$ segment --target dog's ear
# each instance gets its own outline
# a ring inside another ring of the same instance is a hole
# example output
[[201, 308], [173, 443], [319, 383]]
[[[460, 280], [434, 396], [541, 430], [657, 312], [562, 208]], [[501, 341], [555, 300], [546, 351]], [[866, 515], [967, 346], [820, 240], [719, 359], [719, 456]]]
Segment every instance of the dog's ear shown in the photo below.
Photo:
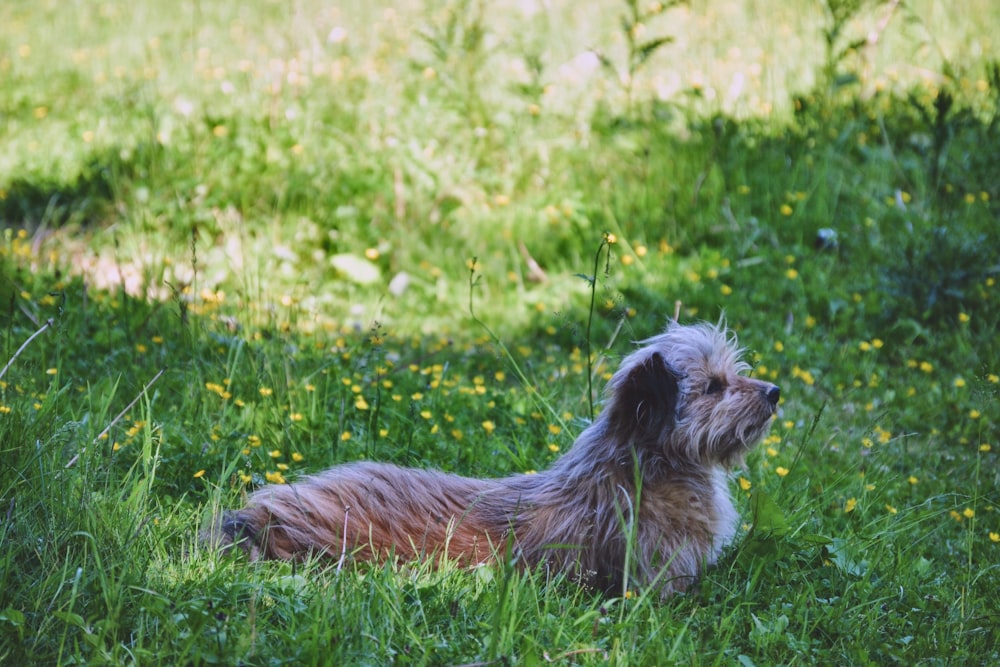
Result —
[[617, 389], [615, 399], [615, 412], [614, 416], [617, 428], [634, 432], [640, 436], [656, 438], [674, 425], [680, 389], [678, 374], [670, 367], [659, 353], [654, 352], [630, 370]]

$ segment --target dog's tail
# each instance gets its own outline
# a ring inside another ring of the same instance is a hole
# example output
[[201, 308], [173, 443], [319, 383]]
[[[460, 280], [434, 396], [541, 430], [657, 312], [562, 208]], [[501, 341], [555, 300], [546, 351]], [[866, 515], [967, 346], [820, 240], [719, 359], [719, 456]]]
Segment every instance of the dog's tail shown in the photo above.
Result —
[[237, 511], [227, 512], [214, 518], [210, 524], [199, 535], [200, 541], [209, 548], [224, 553], [238, 549], [246, 553], [252, 560], [256, 560], [260, 555], [260, 538], [262, 530], [262, 526], [251, 508]]

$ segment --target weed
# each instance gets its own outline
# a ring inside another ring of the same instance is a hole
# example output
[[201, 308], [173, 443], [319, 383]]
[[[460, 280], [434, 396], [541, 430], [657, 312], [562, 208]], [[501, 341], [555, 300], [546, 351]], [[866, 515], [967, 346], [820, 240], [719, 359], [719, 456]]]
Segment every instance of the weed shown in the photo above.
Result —
[[686, 4], [684, 0], [669, 0], [665, 3], [655, 2], [644, 4], [637, 0], [625, 0], [625, 11], [620, 18], [621, 31], [626, 47], [625, 61], [620, 69], [611, 58], [599, 51], [596, 54], [601, 64], [618, 82], [624, 90], [626, 115], [631, 116], [634, 110], [634, 95], [636, 87], [636, 77], [654, 54], [666, 45], [674, 41], [673, 37], [664, 35], [650, 36], [646, 35], [650, 22], [658, 16], [672, 9]]

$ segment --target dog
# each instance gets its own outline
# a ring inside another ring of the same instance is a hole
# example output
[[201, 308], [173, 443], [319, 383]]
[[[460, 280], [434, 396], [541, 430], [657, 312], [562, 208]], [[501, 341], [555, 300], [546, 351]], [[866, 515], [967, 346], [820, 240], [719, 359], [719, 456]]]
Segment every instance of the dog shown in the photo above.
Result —
[[253, 560], [327, 558], [343, 564], [346, 557], [367, 561], [444, 558], [468, 567], [509, 558], [526, 569], [540, 565], [610, 594], [622, 594], [634, 586], [655, 588], [663, 597], [688, 588], [734, 538], [738, 517], [729, 492], [727, 474], [768, 431], [779, 402], [780, 388], [749, 377], [734, 336], [722, 324], [671, 324], [624, 359], [606, 387], [604, 408], [565, 454], [546, 471], [494, 479], [474, 479], [436, 471], [367, 462], [340, 465], [288, 485], [268, 485], [250, 495], [247, 507], [224, 515], [217, 528], [224, 549], [239, 547]]

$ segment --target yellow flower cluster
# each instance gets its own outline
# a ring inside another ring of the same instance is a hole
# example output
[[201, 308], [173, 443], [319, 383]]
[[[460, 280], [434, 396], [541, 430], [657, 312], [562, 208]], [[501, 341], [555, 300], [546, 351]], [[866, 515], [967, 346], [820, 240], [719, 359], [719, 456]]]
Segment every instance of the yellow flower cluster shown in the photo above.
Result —
[[792, 369], [791, 373], [793, 377], [800, 380], [810, 386], [814, 385], [815, 380], [812, 374], [807, 370], [802, 369], [797, 364]]
[[870, 341], [861, 341], [859, 344], [859, 349], [864, 352], [881, 349], [884, 345], [884, 343], [880, 338], [875, 338]]
[[132, 443], [146, 425], [144, 421], [136, 420], [132, 424], [125, 432], [124, 442], [116, 440], [112, 443], [112, 451], [115, 452], [119, 451], [124, 447]]
[[[207, 390], [220, 396], [223, 400], [227, 400], [232, 397], [231, 393], [222, 384], [210, 382], [206, 382], [205, 387]], [[224, 382], [227, 386], [229, 382], [227, 378]]]

